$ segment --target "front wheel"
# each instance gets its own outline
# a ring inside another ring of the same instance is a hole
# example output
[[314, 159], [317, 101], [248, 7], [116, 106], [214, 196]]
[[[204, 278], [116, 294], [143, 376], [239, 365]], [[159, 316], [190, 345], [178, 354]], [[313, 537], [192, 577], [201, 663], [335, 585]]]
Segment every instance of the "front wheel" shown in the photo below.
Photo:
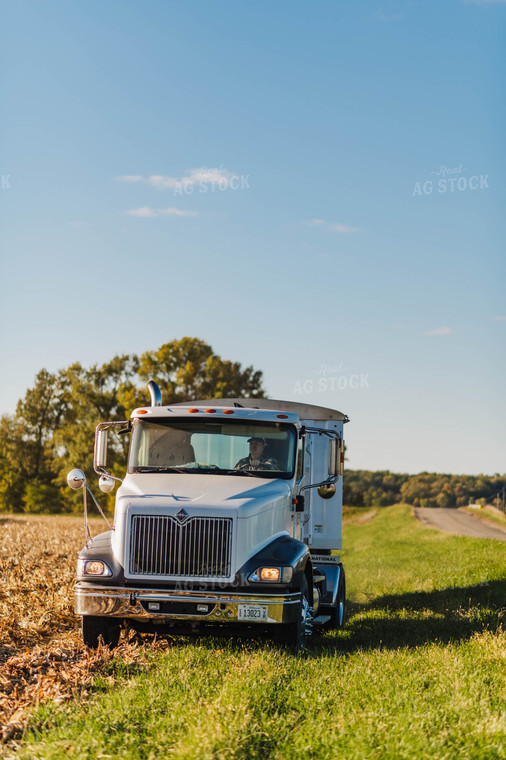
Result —
[[118, 645], [120, 635], [121, 621], [117, 619], [104, 617], [86, 615], [82, 617], [82, 631], [83, 641], [85, 645], [92, 649], [98, 648], [100, 642], [112, 649]]
[[302, 579], [300, 587], [301, 599], [297, 621], [289, 624], [285, 624], [281, 627], [280, 636], [281, 642], [299, 651], [305, 649], [312, 631], [312, 608], [309, 602], [309, 588], [305, 574]]

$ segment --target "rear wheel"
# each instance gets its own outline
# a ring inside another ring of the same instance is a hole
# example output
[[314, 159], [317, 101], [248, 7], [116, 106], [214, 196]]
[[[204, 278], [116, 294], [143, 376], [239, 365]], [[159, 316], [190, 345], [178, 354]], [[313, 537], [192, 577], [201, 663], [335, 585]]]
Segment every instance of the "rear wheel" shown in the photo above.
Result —
[[98, 648], [100, 642], [112, 649], [118, 645], [120, 635], [121, 623], [119, 619], [86, 615], [82, 617], [82, 631], [83, 641], [85, 645], [92, 649]]
[[298, 613], [297, 621], [293, 623], [283, 625], [280, 632], [281, 636], [281, 642], [299, 651], [305, 649], [312, 631], [312, 608], [309, 602], [309, 589], [306, 576], [304, 575], [300, 586], [301, 600]]

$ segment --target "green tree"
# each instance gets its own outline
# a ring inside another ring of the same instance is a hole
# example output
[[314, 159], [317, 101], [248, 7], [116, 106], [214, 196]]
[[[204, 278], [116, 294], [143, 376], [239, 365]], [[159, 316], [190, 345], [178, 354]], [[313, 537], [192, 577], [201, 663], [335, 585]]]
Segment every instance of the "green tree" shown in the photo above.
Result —
[[65, 406], [57, 377], [43, 369], [37, 374], [34, 385], [18, 403], [15, 417], [5, 416], [1, 419], [0, 444], [0, 473], [2, 477], [2, 483], [0, 487], [0, 504], [2, 509], [10, 511], [28, 511], [32, 504], [31, 496], [40, 488], [51, 498], [53, 511], [60, 511], [63, 506], [60, 489], [55, 481], [57, 477], [57, 459], [53, 446], [53, 437], [65, 412]]
[[12, 415], [3, 415], [0, 419], [0, 510], [9, 512], [19, 511], [23, 502], [24, 491], [27, 479], [27, 470], [24, 465], [23, 452], [23, 441], [24, 425]]
[[[128, 419], [134, 408], [148, 404], [147, 380], [155, 379], [161, 387], [165, 403], [205, 397], [248, 396], [263, 398], [262, 373], [250, 367], [243, 369], [239, 363], [222, 359], [201, 339], [185, 337], [165, 344], [157, 350], [144, 353], [140, 359], [135, 355], [116, 356], [107, 363], [86, 368], [77, 362], [53, 375], [43, 368], [37, 375], [34, 385], [18, 403], [15, 416], [0, 417], [0, 509], [10, 511], [55, 511], [81, 509], [81, 494], [70, 491], [66, 484], [66, 473], [74, 467], [80, 467], [91, 476], [95, 429], [98, 423], [107, 420], [115, 421]], [[114, 475], [121, 476], [124, 472], [129, 436], [111, 436], [108, 467]]]
[[[84, 468], [89, 476], [93, 457], [95, 430], [99, 422], [110, 420], [115, 421], [127, 419], [131, 410], [126, 409], [126, 404], [135, 398], [136, 393], [134, 380], [139, 360], [134, 356], [125, 355], [115, 357], [109, 362], [86, 369], [77, 362], [59, 373], [59, 381], [64, 390], [66, 411], [59, 428], [54, 434], [54, 444], [58, 452], [59, 481], [67, 496], [67, 500], [72, 497], [72, 504], [81, 504], [78, 496], [70, 494], [66, 488], [66, 473], [74, 467]], [[120, 474], [124, 469], [128, 440], [114, 436], [111, 440], [109, 455], [110, 469], [115, 474]]]
[[179, 340], [174, 340], [163, 345], [158, 350], [145, 352], [141, 357], [138, 373], [139, 378], [146, 382], [151, 379], [157, 382], [162, 391], [164, 403], [208, 398], [245, 397], [264, 398], [262, 386], [262, 373], [255, 370], [250, 366], [243, 370], [239, 363], [221, 359], [208, 344], [198, 338], [184, 337]]

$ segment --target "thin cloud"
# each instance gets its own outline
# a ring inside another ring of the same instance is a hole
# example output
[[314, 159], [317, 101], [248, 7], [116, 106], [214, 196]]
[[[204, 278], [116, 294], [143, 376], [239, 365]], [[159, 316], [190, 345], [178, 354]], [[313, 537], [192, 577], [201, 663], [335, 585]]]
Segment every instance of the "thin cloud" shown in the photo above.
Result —
[[328, 222], [323, 219], [315, 218], [308, 221], [303, 222], [304, 225], [314, 227], [320, 227], [329, 231], [336, 232], [340, 234], [348, 234], [358, 232], [360, 228], [353, 227], [349, 225], [338, 222]]
[[453, 328], [452, 328], [444, 326], [428, 331], [427, 331], [423, 334], [427, 335], [436, 336], [449, 335], [453, 333], [454, 332]]
[[208, 168], [204, 166], [202, 167], [190, 169], [186, 175], [179, 177], [163, 175], [151, 175], [147, 176], [137, 175], [121, 175], [116, 177], [116, 181], [127, 183], [143, 183], [160, 190], [173, 189], [201, 183], [218, 184], [222, 190], [228, 188], [232, 179], [239, 176], [222, 167]]
[[494, 321], [506, 321], [506, 315], [497, 315], [493, 317]]
[[154, 209], [146, 206], [135, 209], [131, 209], [124, 212], [127, 215], [140, 218], [150, 218], [167, 216], [176, 217], [195, 217], [199, 215], [196, 211], [179, 209], [172, 207], [161, 209]]
[[152, 217], [156, 216], [156, 212], [152, 209], [148, 207], [143, 207], [136, 209], [131, 209], [124, 212], [127, 215], [137, 217]]
[[334, 231], [343, 234], [348, 234], [358, 232], [359, 228], [352, 227], [348, 225], [340, 223], [332, 223], [327, 227], [332, 231]]

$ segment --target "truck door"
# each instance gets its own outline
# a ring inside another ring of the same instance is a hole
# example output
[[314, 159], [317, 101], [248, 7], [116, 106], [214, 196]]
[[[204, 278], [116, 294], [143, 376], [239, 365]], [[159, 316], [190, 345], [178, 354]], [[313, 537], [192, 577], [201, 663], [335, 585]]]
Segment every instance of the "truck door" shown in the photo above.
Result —
[[[342, 519], [342, 478], [338, 477], [337, 481], [332, 485], [304, 489], [305, 510], [304, 514], [303, 539], [312, 550], [341, 549], [342, 543], [341, 527]], [[336, 465], [339, 455], [339, 448], [340, 440], [322, 433], [306, 431], [305, 438], [305, 472], [304, 485], [316, 484], [328, 480], [336, 471]]]

